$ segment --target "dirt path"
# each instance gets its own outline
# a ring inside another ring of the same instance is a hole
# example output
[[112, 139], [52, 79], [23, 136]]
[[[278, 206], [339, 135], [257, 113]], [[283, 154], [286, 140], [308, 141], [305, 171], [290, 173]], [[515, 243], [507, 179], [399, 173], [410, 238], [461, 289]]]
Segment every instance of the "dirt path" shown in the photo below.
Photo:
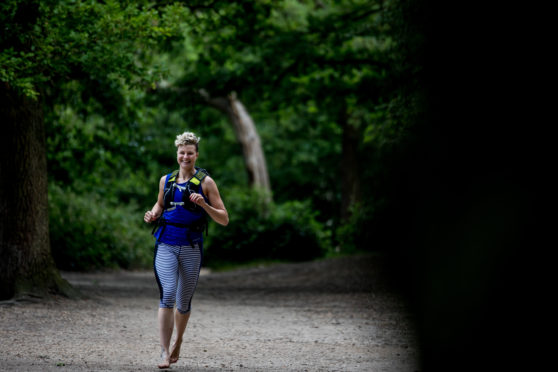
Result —
[[[193, 302], [192, 316], [186, 332], [181, 358], [171, 371], [211, 371], [224, 370], [253, 371], [415, 371], [419, 369], [417, 346], [410, 316], [402, 302], [383, 282], [380, 272], [382, 265], [378, 257], [361, 256], [294, 264], [283, 264], [219, 273], [203, 271]], [[158, 300], [158, 291], [152, 272], [119, 272], [91, 274], [64, 273], [65, 278], [87, 295], [89, 299], [73, 300], [58, 298], [47, 301], [8, 303], [0, 304], [0, 370], [23, 371], [155, 371], [159, 352], [156, 316]]]

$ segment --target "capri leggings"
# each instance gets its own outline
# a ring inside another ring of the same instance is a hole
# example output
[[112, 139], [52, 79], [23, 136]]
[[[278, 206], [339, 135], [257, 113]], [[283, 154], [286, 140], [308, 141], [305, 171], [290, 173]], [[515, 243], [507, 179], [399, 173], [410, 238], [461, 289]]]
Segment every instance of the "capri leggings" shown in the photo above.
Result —
[[202, 252], [202, 248], [200, 243], [194, 243], [193, 246], [176, 246], [159, 243], [155, 245], [154, 266], [155, 276], [159, 287], [160, 295], [160, 308], [174, 308], [175, 302], [180, 313], [185, 314], [191, 310], [191, 302], [198, 280], [201, 266]]

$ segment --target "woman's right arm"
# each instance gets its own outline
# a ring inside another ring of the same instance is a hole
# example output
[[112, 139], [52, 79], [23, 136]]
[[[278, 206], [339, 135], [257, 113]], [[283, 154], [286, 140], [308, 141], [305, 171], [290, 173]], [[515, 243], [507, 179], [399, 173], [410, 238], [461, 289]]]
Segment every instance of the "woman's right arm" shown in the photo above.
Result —
[[154, 221], [161, 216], [164, 208], [164, 203], [163, 199], [164, 193], [164, 187], [166, 179], [166, 176], [162, 176], [160, 180], [159, 187], [159, 191], [157, 201], [151, 210], [146, 212], [144, 216], [144, 220], [146, 223], [150, 223]]

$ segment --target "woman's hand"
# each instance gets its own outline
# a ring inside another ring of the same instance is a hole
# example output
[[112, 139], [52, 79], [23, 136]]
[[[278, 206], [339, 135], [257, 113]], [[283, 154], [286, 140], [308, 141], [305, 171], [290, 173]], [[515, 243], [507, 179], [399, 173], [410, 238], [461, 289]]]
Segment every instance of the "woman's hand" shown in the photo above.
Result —
[[189, 197], [190, 201], [196, 205], [198, 205], [202, 207], [206, 204], [205, 200], [201, 194], [197, 193], [191, 193]]
[[144, 220], [146, 223], [150, 223], [157, 219], [157, 216], [151, 211], [147, 211], [144, 216]]

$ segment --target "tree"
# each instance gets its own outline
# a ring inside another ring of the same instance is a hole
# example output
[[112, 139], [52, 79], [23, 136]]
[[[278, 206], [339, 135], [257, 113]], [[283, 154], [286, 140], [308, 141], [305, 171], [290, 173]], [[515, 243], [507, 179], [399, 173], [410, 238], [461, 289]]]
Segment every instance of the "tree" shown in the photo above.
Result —
[[[189, 33], [194, 41], [191, 54], [184, 56], [185, 75], [177, 83], [187, 86], [211, 87], [212, 97], [226, 97], [234, 90], [245, 104], [252, 109], [250, 113], [277, 116], [288, 115], [287, 127], [300, 118], [304, 121], [297, 136], [308, 134], [310, 128], [318, 134], [311, 141], [328, 141], [331, 148], [320, 154], [324, 161], [316, 161], [310, 168], [314, 172], [317, 166], [324, 180], [318, 189], [315, 184], [308, 186], [310, 192], [323, 195], [336, 194], [328, 201], [340, 207], [334, 213], [348, 219], [352, 207], [362, 200], [362, 175], [366, 161], [365, 140], [374, 147], [393, 140], [391, 130], [399, 125], [390, 116], [389, 105], [395, 95], [391, 68], [393, 40], [388, 36], [387, 13], [391, 3], [387, 1], [282, 1], [278, 2], [258, 1], [241, 2], [213, 4], [213, 8], [200, 13], [201, 22], [189, 25]], [[274, 194], [289, 195], [285, 192], [294, 186], [285, 180], [305, 180], [307, 172], [298, 172], [285, 177], [273, 178]], [[282, 166], [270, 168], [274, 173], [296, 168], [287, 163]], [[335, 165], [326, 160], [333, 157], [339, 160]], [[293, 146], [293, 151], [302, 151], [301, 147]], [[342, 178], [333, 168], [343, 173]]]
[[[148, 2], [98, 2], [73, 1], [43, 2], [30, 0], [2, 2], [0, 20], [5, 27], [0, 40], [1, 119], [5, 128], [5, 134], [2, 138], [2, 156], [0, 160], [0, 254], [2, 258], [0, 266], [0, 298], [4, 299], [30, 292], [38, 293], [53, 292], [68, 293], [67, 284], [62, 281], [55, 267], [50, 253], [47, 205], [47, 179], [44, 120], [45, 102], [55, 97], [62, 82], [72, 80], [78, 81], [85, 93], [87, 87], [100, 86], [106, 89], [124, 84], [146, 86], [161, 75], [148, 63], [149, 50], [177, 31], [171, 27], [183, 13], [179, 6], [168, 6], [157, 9], [151, 8]], [[97, 89], [98, 94], [107, 92]]]
[[214, 107], [226, 115], [232, 124], [238, 140], [242, 147], [243, 151], [246, 168], [249, 176], [249, 181], [251, 186], [262, 191], [267, 195], [271, 195], [271, 190], [265, 157], [262, 149], [260, 137], [252, 119], [247, 110], [237, 97], [233, 91], [227, 98], [222, 97], [212, 98], [203, 88], [200, 92], [210, 106]]
[[[220, 107], [224, 108], [230, 94], [236, 92], [237, 99], [250, 109], [250, 113], [257, 123], [264, 151], [275, 155], [266, 160], [273, 162], [268, 166], [275, 200], [284, 201], [302, 194], [310, 194], [325, 216], [348, 218], [353, 207], [363, 200], [363, 173], [371, 173], [368, 166], [369, 154], [384, 143], [394, 141], [393, 128], [399, 126], [388, 111], [394, 95], [394, 84], [391, 74], [393, 41], [389, 35], [386, 15], [391, 5], [389, 1], [261, 1], [211, 2], [211, 6], [198, 9], [194, 18], [186, 22], [185, 31], [188, 42], [177, 45], [171, 58], [182, 71], [176, 74], [171, 84], [188, 95], [167, 105], [169, 110], [182, 110], [185, 102], [199, 102], [198, 91], [201, 87], [222, 103]], [[320, 175], [310, 182], [309, 173]]]
[[11, 298], [15, 293], [22, 295], [42, 286], [48, 289], [55, 289], [69, 294], [69, 286], [60, 278], [50, 254], [48, 223], [47, 184], [44, 129], [40, 104], [36, 100], [14, 93], [5, 83], [0, 88], [0, 118], [2, 118], [4, 132], [0, 141], [1, 154], [0, 167], [0, 255], [2, 259], [0, 263], [0, 299]]

